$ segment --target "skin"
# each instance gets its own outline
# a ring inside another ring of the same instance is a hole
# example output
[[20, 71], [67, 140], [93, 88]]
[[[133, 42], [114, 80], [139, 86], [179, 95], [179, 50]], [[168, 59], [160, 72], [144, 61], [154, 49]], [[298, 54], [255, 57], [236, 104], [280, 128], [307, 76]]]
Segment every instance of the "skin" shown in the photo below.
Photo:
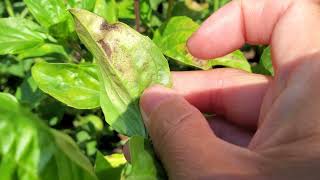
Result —
[[[320, 2], [315, 0], [234, 0], [207, 19], [200, 28], [188, 41], [188, 49], [196, 57], [206, 59], [213, 58], [227, 54], [241, 47], [244, 43], [255, 44], [270, 44], [275, 72], [274, 78], [264, 76], [231, 69], [219, 69], [207, 71], [181, 72], [173, 72], [174, 91], [160, 86], [151, 87], [145, 91], [140, 101], [141, 109], [144, 121], [154, 145], [155, 150], [166, 170], [170, 179], [203, 179], [230, 180], [277, 179], [281, 180], [310, 179], [320, 179], [320, 83], [318, 83], [320, 75]], [[219, 114], [217, 116], [206, 119], [201, 112]]]

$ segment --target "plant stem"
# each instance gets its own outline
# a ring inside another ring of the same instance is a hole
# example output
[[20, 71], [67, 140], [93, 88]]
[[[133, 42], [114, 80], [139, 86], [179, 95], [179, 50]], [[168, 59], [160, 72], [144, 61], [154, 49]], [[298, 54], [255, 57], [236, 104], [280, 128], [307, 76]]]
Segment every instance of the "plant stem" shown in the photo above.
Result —
[[15, 16], [12, 5], [10, 1], [11, 0], [5, 0], [5, 3], [6, 9], [10, 17], [14, 17]]
[[172, 12], [173, 8], [174, 0], [168, 0], [168, 6], [167, 15], [167, 19], [168, 19], [172, 16]]
[[134, 0], [134, 5], [135, 19], [136, 29], [139, 33], [140, 31], [140, 13], [139, 0]]
[[23, 8], [25, 9], [21, 12], [20, 17], [23, 18], [27, 15], [29, 11], [28, 12], [28, 8]]

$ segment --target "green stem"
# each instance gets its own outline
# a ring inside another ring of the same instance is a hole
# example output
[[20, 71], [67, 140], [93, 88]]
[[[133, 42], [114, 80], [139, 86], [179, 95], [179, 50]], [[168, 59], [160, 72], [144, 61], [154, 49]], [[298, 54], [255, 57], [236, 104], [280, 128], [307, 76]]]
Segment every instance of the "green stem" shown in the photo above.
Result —
[[6, 9], [10, 17], [14, 17], [15, 16], [13, 8], [11, 3], [10, 0], [5, 0], [5, 3]]
[[220, 1], [221, 0], [214, 0], [214, 12], [218, 10], [219, 9]]
[[172, 12], [173, 8], [174, 0], [168, 0], [168, 6], [167, 15], [167, 19], [168, 19], [172, 16]]
[[20, 17], [23, 18], [27, 15], [29, 11], [28, 12], [28, 8], [24, 8], [24, 10], [20, 13]]

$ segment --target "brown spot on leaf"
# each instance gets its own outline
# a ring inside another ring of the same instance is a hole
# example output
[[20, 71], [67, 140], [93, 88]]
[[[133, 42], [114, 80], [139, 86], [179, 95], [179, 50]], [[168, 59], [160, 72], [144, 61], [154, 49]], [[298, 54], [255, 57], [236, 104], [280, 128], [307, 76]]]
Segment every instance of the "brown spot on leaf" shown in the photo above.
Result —
[[111, 48], [107, 42], [106, 42], [102, 39], [98, 41], [98, 42], [104, 50], [108, 57], [110, 58], [112, 52]]
[[100, 30], [107, 30], [108, 31], [118, 29], [118, 26], [115, 24], [110, 24], [104, 21], [100, 26]]

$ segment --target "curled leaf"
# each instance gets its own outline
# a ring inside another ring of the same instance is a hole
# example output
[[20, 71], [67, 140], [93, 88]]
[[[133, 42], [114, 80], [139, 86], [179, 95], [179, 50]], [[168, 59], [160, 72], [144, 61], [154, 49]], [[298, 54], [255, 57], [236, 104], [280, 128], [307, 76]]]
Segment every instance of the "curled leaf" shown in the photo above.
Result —
[[72, 9], [70, 10], [74, 17], [76, 26], [76, 30], [79, 37], [84, 44], [91, 52], [97, 60], [99, 66], [100, 74], [101, 91], [100, 98], [100, 103], [108, 123], [117, 131], [128, 136], [139, 135], [146, 137], [146, 133], [140, 112], [139, 103], [139, 99], [144, 90], [148, 87], [154, 84], [161, 84], [167, 86], [171, 86], [170, 73], [167, 61], [157, 46], [147, 37], [140, 34], [125, 24], [119, 22], [112, 24], [107, 23], [103, 18], [85, 10]]
[[218, 58], [209, 60], [202, 60], [192, 56], [187, 50], [186, 43], [188, 39], [199, 27], [199, 25], [191, 19], [187, 17], [183, 16], [172, 17], [165, 25], [155, 32], [153, 40], [160, 48], [165, 55], [183, 64], [206, 70], [210, 69], [214, 66], [223, 66], [235, 68], [244, 70], [250, 72], [251, 68], [247, 60], [244, 56], [241, 51], [236, 51], [230, 54], [223, 57]]

